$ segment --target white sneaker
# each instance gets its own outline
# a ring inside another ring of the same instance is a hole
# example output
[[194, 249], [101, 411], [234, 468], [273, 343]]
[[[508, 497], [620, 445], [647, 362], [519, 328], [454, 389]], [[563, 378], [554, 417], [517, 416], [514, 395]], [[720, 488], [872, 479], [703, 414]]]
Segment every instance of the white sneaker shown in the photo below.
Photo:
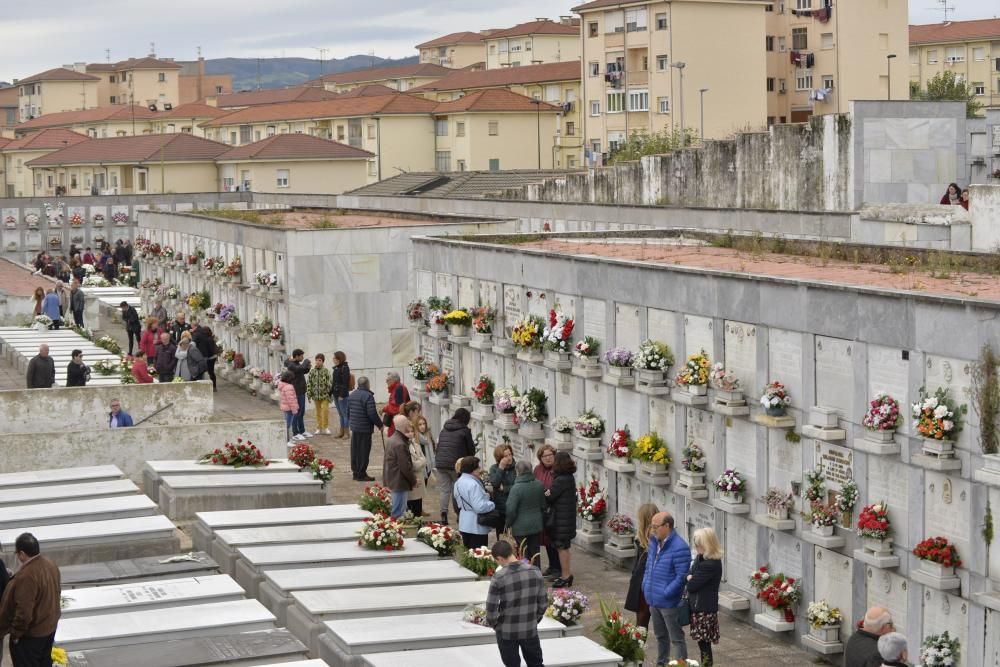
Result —
[[286, 444], [287, 449], [291, 449], [295, 447], [297, 443], [293, 440], [289, 440]]
[[317, 429], [313, 434], [314, 435], [319, 435], [323, 433], [321, 429]]
[[[328, 428], [327, 428], [323, 430], [323, 434], [326, 435], [332, 435], [331, 430]], [[319, 431], [316, 432], [319, 433]]]
[[306, 439], [306, 437], [302, 434], [295, 434], [292, 439], [296, 441], [302, 441]]
[[304, 437], [305, 438], [312, 438], [313, 434], [308, 433], [310, 432], [305, 432], [302, 434]]

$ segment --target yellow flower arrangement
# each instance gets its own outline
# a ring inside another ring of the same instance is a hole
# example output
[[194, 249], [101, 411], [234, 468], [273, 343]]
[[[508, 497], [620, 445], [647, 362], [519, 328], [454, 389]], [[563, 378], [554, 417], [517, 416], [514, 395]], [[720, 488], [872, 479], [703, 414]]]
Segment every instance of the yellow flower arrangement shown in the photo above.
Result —
[[677, 375], [676, 380], [677, 384], [682, 385], [704, 385], [708, 384], [710, 372], [710, 362], [704, 349], [698, 353], [690, 356], [681, 372]]
[[512, 330], [511, 339], [514, 344], [518, 347], [526, 350], [541, 347], [541, 333], [544, 326], [544, 322], [541, 317], [533, 315], [517, 323]]
[[51, 648], [51, 660], [53, 664], [64, 665], [68, 665], [68, 658], [67, 653], [64, 649], [56, 647]]
[[472, 324], [472, 316], [465, 310], [459, 309], [455, 309], [444, 315], [443, 319], [445, 324], [459, 326], [468, 326]]
[[632, 457], [641, 461], [658, 464], [669, 465], [672, 460], [665, 441], [659, 436], [657, 432], [653, 431], [639, 438], [635, 443], [633, 448]]

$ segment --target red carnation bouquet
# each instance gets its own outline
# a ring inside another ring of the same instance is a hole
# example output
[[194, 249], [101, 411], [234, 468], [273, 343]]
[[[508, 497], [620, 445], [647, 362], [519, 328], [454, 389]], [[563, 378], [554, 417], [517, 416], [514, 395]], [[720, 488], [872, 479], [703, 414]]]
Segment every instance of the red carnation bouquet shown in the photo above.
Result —
[[545, 350], [563, 353], [571, 353], [571, 340], [575, 322], [560, 310], [550, 309], [548, 319], [548, 323], [542, 334], [543, 346]]
[[946, 567], [961, 567], [962, 563], [957, 551], [956, 547], [945, 538], [940, 536], [924, 539], [914, 548], [912, 553], [919, 559], [934, 562]]
[[880, 540], [887, 539], [891, 533], [891, 524], [888, 517], [888, 509], [886, 504], [883, 500], [883, 502], [872, 504], [865, 507], [861, 510], [857, 524], [859, 537]]
[[201, 456], [197, 462], [203, 464], [227, 465], [235, 468], [248, 467], [263, 467], [268, 466], [270, 462], [265, 458], [257, 447], [249, 440], [245, 442], [238, 437], [235, 444], [227, 442], [222, 448], [218, 448]]
[[294, 446], [290, 451], [287, 459], [301, 469], [308, 467], [315, 460], [316, 456], [313, 449], [309, 444], [301, 443]]
[[598, 479], [596, 477], [591, 479], [590, 483], [586, 488], [582, 485], [578, 487], [578, 500], [577, 509], [578, 513], [584, 520], [591, 521], [603, 521], [607, 511], [607, 505], [604, 490], [600, 488]]
[[378, 516], [371, 518], [363, 519], [363, 526], [358, 532], [358, 545], [369, 549], [381, 551], [396, 551], [404, 549], [403, 530], [402, 525], [397, 521], [385, 516]]
[[632, 443], [628, 426], [615, 430], [610, 440], [607, 450], [609, 456], [615, 458], [628, 459], [631, 455], [631, 449]]
[[791, 577], [787, 577], [781, 573], [772, 576], [769, 582], [757, 595], [759, 599], [773, 609], [786, 609], [790, 608], [801, 599], [801, 588], [797, 580]]

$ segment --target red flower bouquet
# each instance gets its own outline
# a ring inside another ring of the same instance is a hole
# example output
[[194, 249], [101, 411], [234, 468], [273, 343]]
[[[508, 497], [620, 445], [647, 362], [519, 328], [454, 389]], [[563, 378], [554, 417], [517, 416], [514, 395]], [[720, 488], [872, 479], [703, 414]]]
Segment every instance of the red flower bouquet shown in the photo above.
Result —
[[857, 526], [859, 537], [881, 540], [887, 539], [891, 533], [891, 525], [888, 516], [888, 509], [885, 501], [878, 503], [869, 505], [863, 508], [860, 513]]
[[940, 536], [924, 539], [914, 548], [912, 553], [919, 559], [934, 562], [946, 567], [961, 567], [962, 563], [957, 551], [956, 547], [945, 538]]

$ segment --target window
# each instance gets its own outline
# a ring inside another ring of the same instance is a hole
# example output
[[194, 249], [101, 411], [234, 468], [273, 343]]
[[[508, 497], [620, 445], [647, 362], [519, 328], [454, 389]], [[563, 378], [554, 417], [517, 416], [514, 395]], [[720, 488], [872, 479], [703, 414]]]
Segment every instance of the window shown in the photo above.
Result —
[[648, 90], [629, 90], [628, 95], [629, 111], [634, 112], [649, 111], [649, 94]]
[[488, 136], [499, 136], [499, 121], [489, 121], [488, 126]]
[[795, 79], [796, 85], [796, 90], [799, 91], [808, 90], [812, 89], [812, 72], [809, 70], [797, 70]]
[[500, 160], [496, 158], [491, 158], [488, 162], [489, 171], [500, 171]]
[[648, 56], [644, 55], [641, 58], [641, 66], [640, 71], [648, 71]]
[[378, 176], [377, 168], [377, 162], [373, 160], [367, 161], [367, 172], [368, 176]]
[[774, 52], [774, 36], [769, 35], [765, 37], [766, 52]]
[[252, 134], [251, 133], [252, 129], [250, 125], [245, 125], [239, 127], [240, 140], [240, 144], [250, 143]]
[[117, 103], [117, 97], [115, 96], [110, 96], [110, 104], [114, 105], [115, 104]]
[[109, 78], [109, 82], [112, 83], [116, 83], [116, 76], [114, 75], [110, 75]]
[[499, 50], [501, 54], [509, 52], [508, 51], [508, 44], [507, 40], [502, 40], [499, 42], [500, 48]]
[[376, 127], [374, 123], [367, 125], [367, 138], [371, 140], [376, 139]]
[[666, 71], [669, 66], [669, 59], [668, 55], [656, 55], [657, 71]]
[[812, 4], [811, 0], [796, 0], [796, 9], [800, 10], [807, 9], [811, 9]]
[[456, 137], [465, 137], [465, 122], [456, 122]]
[[[778, 93], [786, 93], [786, 81], [782, 78], [778, 78]], [[781, 122], [785, 122], [783, 119]]]
[[834, 79], [833, 75], [822, 75], [822, 88], [832, 90], [834, 87]]
[[889, 38], [888, 33], [878, 33], [878, 41], [880, 50], [888, 50], [889, 46]]
[[495, 55], [496, 53], [496, 44], [490, 44], [489, 47], [489, 54], [491, 55]]
[[938, 53], [937, 49], [929, 49], [927, 52], [927, 64], [938, 64]]
[[945, 50], [945, 58], [946, 62], [956, 63], [957, 62], [965, 62], [965, 47], [947, 47]]
[[591, 148], [593, 153], [602, 153], [601, 144], [601, 140], [591, 140]]
[[220, 86], [215, 86], [215, 90], [216, 94], [222, 94], [223, 92], [223, 86], [219, 85]]
[[577, 158], [573, 155], [569, 155], [567, 158], [567, 168], [575, 168], [577, 165]]
[[662, 114], [666, 114], [670, 112], [669, 97], [657, 97], [658, 107], [658, 112]]
[[604, 15], [605, 33], [610, 33], [625, 32], [625, 19], [623, 14], [620, 10], [607, 12]]
[[600, 105], [599, 101], [592, 100], [590, 103], [590, 114], [592, 117], [599, 116], [601, 112], [600, 111]]
[[522, 46], [520, 42], [514, 42], [509, 44], [509, 51], [512, 52], [521, 52], [522, 50]]
[[769, 4], [765, 6], [765, 11], [768, 12], [773, 12], [774, 10], [774, 6], [773, 4]]
[[985, 86], [983, 82], [974, 82], [972, 85], [974, 92], [975, 96], [981, 96], [985, 95]]
[[439, 172], [446, 172], [450, 170], [450, 151], [435, 151], [435, 169]]
[[166, 81], [166, 77], [165, 73], [161, 72], [162, 73], [158, 73], [158, 81], [160, 82], [164, 82]]
[[575, 136], [575, 122], [571, 121], [567, 121], [566, 126], [566, 136]]
[[545, 88], [545, 101], [550, 103], [554, 103], [558, 104], [560, 100], [560, 85], [547, 85]]
[[435, 135], [441, 137], [448, 135], [448, 122], [446, 118], [436, 118], [435, 121]]
[[276, 127], [273, 125], [268, 125], [266, 128], [266, 136], [269, 137], [275, 136], [276, 131]]
[[588, 36], [592, 38], [599, 36], [599, 23], [595, 21], [588, 23]]
[[977, 62], [981, 62], [985, 60], [985, 51], [984, 47], [976, 47], [972, 49], [973, 60]]
[[668, 28], [667, 13], [656, 13], [655, 18], [656, 30], [664, 30]]
[[778, 51], [782, 53], [786, 52], [786, 38], [783, 36], [778, 36]]
[[289, 181], [290, 173], [288, 169], [277, 169], [276, 172], [276, 187], [281, 188], [289, 188]]
[[920, 60], [919, 59], [919, 53], [918, 49], [914, 48], [910, 48], [909, 51], [910, 65], [919, 65]]
[[607, 94], [607, 105], [606, 107], [607, 113], [619, 113], [624, 111], [625, 95], [623, 92], [612, 92]]
[[576, 98], [575, 90], [571, 88], [564, 89], [564, 95], [563, 99], [568, 103], [574, 102]]
[[823, 50], [828, 50], [834, 48], [833, 33], [821, 33], [821, 37], [820, 48]]
[[336, 130], [337, 140], [342, 142], [345, 138], [345, 127], [342, 125], [338, 125]]
[[648, 12], [646, 8], [641, 8], [625, 10], [625, 17], [626, 29], [628, 32], [647, 31], [647, 26]]
[[608, 139], [609, 151], [614, 152], [626, 139], [624, 131], [608, 131]]
[[464, 160], [457, 160], [457, 170], [460, 172], [464, 172], [466, 169], [466, 161]]
[[792, 28], [792, 48], [795, 50], [804, 50], [808, 49], [808, 28]]
[[775, 117], [773, 116], [768, 116], [767, 119], [767, 126], [769, 127], [775, 124]]
[[775, 88], [775, 78], [771, 77], [767, 77], [766, 82], [766, 92], [774, 92]]
[[521, 62], [519, 61], [513, 61], [510, 63], [511, 67], [519, 67], [521, 64]]
[[238, 144], [237, 143], [237, 132], [234, 131], [230, 133], [230, 143], [234, 145]]
[[600, 73], [600, 62], [589, 62], [589, 68], [590, 76], [598, 76]]

